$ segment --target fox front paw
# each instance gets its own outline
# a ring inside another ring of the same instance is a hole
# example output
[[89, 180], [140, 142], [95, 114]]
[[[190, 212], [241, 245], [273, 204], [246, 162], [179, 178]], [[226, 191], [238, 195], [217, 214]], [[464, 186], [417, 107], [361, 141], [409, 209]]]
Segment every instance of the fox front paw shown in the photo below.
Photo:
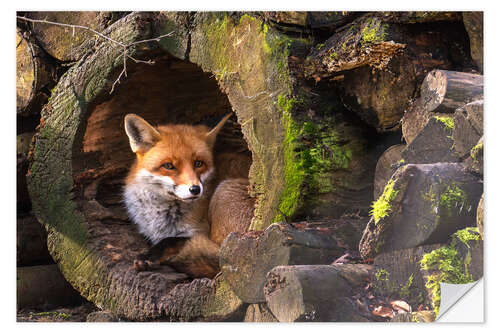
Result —
[[154, 270], [159, 268], [160, 264], [158, 260], [153, 260], [149, 259], [142, 255], [135, 259], [133, 265], [134, 270], [139, 271], [145, 271]]

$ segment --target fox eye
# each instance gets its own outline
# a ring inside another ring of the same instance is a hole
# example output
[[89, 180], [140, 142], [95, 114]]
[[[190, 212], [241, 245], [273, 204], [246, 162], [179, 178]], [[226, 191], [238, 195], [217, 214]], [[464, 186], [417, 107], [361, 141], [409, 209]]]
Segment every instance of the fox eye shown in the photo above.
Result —
[[162, 165], [165, 169], [170, 170], [174, 170], [175, 168], [173, 164], [169, 162], [166, 163]]
[[199, 168], [203, 166], [204, 162], [199, 160], [196, 160], [194, 163], [194, 167], [197, 168]]

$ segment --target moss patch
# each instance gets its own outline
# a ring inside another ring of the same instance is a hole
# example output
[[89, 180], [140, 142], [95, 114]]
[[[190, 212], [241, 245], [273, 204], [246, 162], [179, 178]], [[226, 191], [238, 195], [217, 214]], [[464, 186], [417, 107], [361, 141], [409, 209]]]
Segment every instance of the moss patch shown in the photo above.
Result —
[[466, 193], [455, 183], [453, 183], [448, 186], [444, 192], [440, 195], [439, 202], [441, 208], [446, 208], [447, 212], [451, 215], [452, 209], [458, 207], [465, 206], [467, 202], [467, 198]]
[[383, 192], [381, 196], [377, 200], [372, 203], [370, 214], [374, 217], [375, 223], [376, 224], [382, 219], [388, 216], [391, 210], [391, 206], [390, 202], [394, 199], [398, 192], [397, 190], [394, 190], [394, 180], [390, 180], [385, 187]]
[[363, 28], [362, 33], [362, 38], [361, 45], [370, 44], [386, 41], [385, 40], [387, 36], [387, 32], [388, 24], [382, 24], [382, 22], [378, 20], [370, 20], [367, 25]]
[[471, 159], [477, 160], [478, 156], [478, 155], [482, 150], [483, 152], [483, 140], [481, 140], [471, 149], [470, 156], [473, 158]]
[[434, 118], [440, 122], [444, 124], [447, 130], [452, 131], [454, 128], [454, 121], [453, 117], [447, 116], [435, 116]]
[[440, 293], [440, 283], [442, 282], [454, 284], [459, 284], [470, 283], [474, 281], [471, 275], [464, 266], [464, 260], [459, 256], [459, 252], [456, 248], [457, 243], [457, 238], [464, 237], [464, 233], [469, 231], [459, 231], [453, 235], [451, 245], [442, 247], [424, 255], [421, 261], [421, 269], [430, 273], [427, 277], [427, 281], [425, 285], [432, 293], [432, 305], [436, 314], [438, 316], [441, 296]]

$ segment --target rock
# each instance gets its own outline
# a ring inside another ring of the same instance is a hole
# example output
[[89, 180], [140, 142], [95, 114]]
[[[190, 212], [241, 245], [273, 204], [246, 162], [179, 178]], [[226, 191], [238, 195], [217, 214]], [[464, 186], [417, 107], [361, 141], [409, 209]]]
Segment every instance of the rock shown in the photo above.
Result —
[[416, 247], [422, 245], [447, 242], [449, 236], [456, 231], [465, 227], [475, 225], [475, 214], [483, 187], [482, 180], [472, 175], [466, 171], [463, 165], [455, 163], [437, 163], [435, 164], [413, 164], [405, 165], [399, 168], [388, 183], [381, 196], [373, 205], [373, 215], [366, 227], [359, 245], [360, 252], [363, 258], [372, 258], [381, 253], [394, 250]]
[[395, 171], [396, 171], [400, 164], [405, 163], [402, 159], [401, 152], [405, 149], [406, 145], [401, 144], [389, 147], [382, 155], [379, 159], [375, 170], [374, 187], [374, 198], [378, 198], [383, 192], [385, 186], [387, 182], [391, 177]]
[[272, 225], [263, 232], [231, 233], [222, 244], [220, 252], [220, 265], [223, 277], [229, 284], [236, 295], [245, 303], [257, 303], [265, 301], [263, 287], [266, 280], [266, 275], [273, 267], [285, 265], [293, 265], [308, 264], [313, 265], [330, 263], [343, 254], [347, 246], [341, 239], [336, 238], [335, 228], [332, 223], [314, 224], [315, 223], [295, 224], [280, 223]]
[[469, 36], [470, 46], [470, 52], [471, 56], [475, 63], [481, 73], [483, 72], [483, 11], [476, 11], [472, 12], [462, 12], [463, 20], [466, 30]]
[[46, 242], [47, 240], [47, 235], [45, 229], [38, 221], [34, 215], [31, 214], [25, 217], [18, 217], [17, 221], [16, 238], [17, 236], [16, 249], [17, 266], [27, 266], [49, 264], [54, 263], [48, 251]]
[[450, 116], [435, 116], [430, 118], [425, 126], [411, 142], [407, 146], [401, 153], [402, 157], [407, 164], [429, 164], [441, 162], [448, 162], [452, 163], [460, 161], [459, 154], [456, 152], [452, 135], [454, 128], [454, 119]]
[[261, 13], [265, 19], [279, 26], [284, 30], [287, 28], [295, 28], [296, 32], [300, 27], [301, 30], [310, 29], [325, 29], [332, 30], [343, 25], [352, 20], [359, 14], [355, 12], [339, 11], [323, 11], [319, 12], [307, 11], [269, 11]]
[[425, 280], [421, 272], [420, 262], [424, 254], [443, 246], [439, 244], [426, 245], [413, 248], [397, 250], [383, 253], [375, 257], [372, 281], [375, 290], [377, 294], [389, 297], [392, 299], [401, 299], [410, 304], [412, 308], [416, 309], [421, 305], [430, 305], [431, 301], [427, 297], [427, 291], [425, 287]]
[[[340, 311], [344, 313], [342, 321], [349, 321], [350, 317], [344, 314], [352, 313], [352, 308], [346, 305], [344, 297], [350, 295], [352, 288], [360, 286], [368, 281], [372, 269], [371, 265], [355, 264], [337, 264], [335, 265], [314, 265], [280, 266], [274, 268], [267, 275], [267, 281], [264, 288], [266, 300], [270, 310], [280, 322], [311, 321], [327, 321], [335, 316], [335, 311]], [[337, 309], [337, 300], [342, 305]]]
[[442, 70], [434, 70], [428, 73], [420, 88], [420, 98], [413, 102], [406, 111], [402, 119], [402, 129], [404, 137], [408, 145], [414, 139], [426, 124], [429, 118], [436, 116], [444, 116], [443, 113], [453, 113], [456, 109], [476, 100], [482, 99], [483, 93], [483, 79], [482, 75]]
[[119, 320], [111, 313], [107, 311], [96, 311], [88, 314], [86, 318], [86, 322], [118, 322]]
[[483, 206], [484, 198], [484, 193], [483, 193], [479, 202], [477, 210], [477, 215], [476, 213], [477, 219], [477, 226], [482, 239], [484, 239], [484, 230], [483, 232], [484, 224], [484, 210]]
[[255, 304], [250, 304], [247, 309], [247, 311], [245, 317], [243, 321], [246, 322], [278, 322], [278, 321], [273, 315], [269, 309], [266, 303], [259, 303]]
[[483, 243], [477, 228], [470, 228], [470, 227], [458, 231], [452, 235], [451, 240], [448, 246], [443, 246], [424, 255], [421, 261], [421, 269], [426, 282], [425, 286], [427, 290], [428, 296], [432, 301], [432, 306], [437, 316], [439, 313], [441, 296], [440, 289], [440, 283], [461, 284], [474, 282], [483, 276]]
[[483, 100], [479, 100], [467, 104], [462, 107], [457, 109], [454, 114], [454, 125], [452, 138], [454, 142], [454, 147], [457, 152], [462, 158], [467, 156], [470, 154], [471, 150], [478, 142], [483, 135]]
[[50, 265], [45, 265], [22, 267], [17, 267], [17, 309], [29, 307], [52, 307], [76, 304], [80, 302], [81, 298], [77, 291], [72, 288], [70, 284], [66, 281], [56, 265], [52, 264]]

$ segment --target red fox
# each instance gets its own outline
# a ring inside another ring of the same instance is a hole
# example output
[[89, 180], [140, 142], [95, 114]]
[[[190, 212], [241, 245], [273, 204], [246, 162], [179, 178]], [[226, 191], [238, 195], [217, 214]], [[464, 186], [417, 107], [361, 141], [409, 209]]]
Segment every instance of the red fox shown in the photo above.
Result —
[[[165, 263], [193, 277], [213, 277], [219, 272], [219, 262], [218, 255], [220, 243], [232, 231], [244, 232], [248, 229], [253, 213], [254, 200], [248, 196], [248, 170], [251, 161], [249, 157], [233, 154], [223, 154], [215, 160], [213, 154], [213, 148], [217, 135], [231, 114], [226, 115], [212, 130], [202, 125], [166, 125], [155, 128], [135, 114], [127, 114], [124, 121], [131, 148], [136, 155], [136, 161], [132, 166], [126, 179], [124, 191], [124, 202], [132, 222], [137, 225], [139, 231], [152, 245], [148, 252], [138, 257], [134, 262], [134, 269], [139, 270], [153, 269], [159, 265]], [[216, 175], [216, 164], [224, 164], [231, 167], [227, 168], [222, 167], [223, 172]], [[214, 189], [223, 179], [220, 188]]]

